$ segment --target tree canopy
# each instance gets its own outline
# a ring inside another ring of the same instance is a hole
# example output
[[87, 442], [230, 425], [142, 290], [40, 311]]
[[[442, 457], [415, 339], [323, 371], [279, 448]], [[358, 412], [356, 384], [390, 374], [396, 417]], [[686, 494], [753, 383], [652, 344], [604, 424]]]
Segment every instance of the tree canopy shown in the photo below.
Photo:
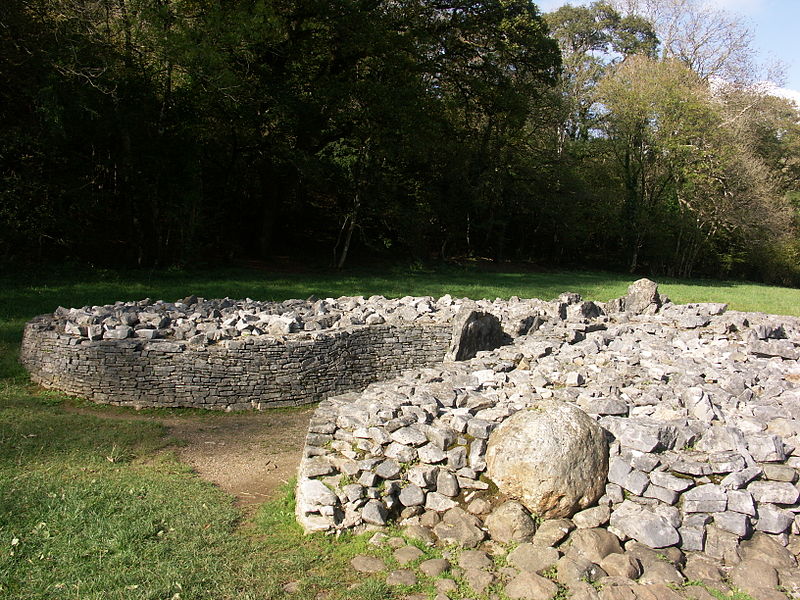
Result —
[[692, 2], [599, 1], [587, 6], [565, 6], [545, 16], [528, 0], [342, 0], [228, 0], [7, 0], [0, 18], [0, 73], [6, 83], [0, 92], [0, 260], [74, 259], [102, 263], [163, 266], [288, 254], [325, 257], [341, 269], [355, 254], [422, 260], [472, 256], [536, 261], [544, 266], [575, 264], [683, 275], [720, 274], [799, 282], [797, 218], [800, 193], [800, 118], [795, 106], [763, 94], [734, 72], [749, 54], [744, 33], [741, 50], [724, 57], [698, 42], [720, 14], [694, 15], [695, 28], [684, 27]]

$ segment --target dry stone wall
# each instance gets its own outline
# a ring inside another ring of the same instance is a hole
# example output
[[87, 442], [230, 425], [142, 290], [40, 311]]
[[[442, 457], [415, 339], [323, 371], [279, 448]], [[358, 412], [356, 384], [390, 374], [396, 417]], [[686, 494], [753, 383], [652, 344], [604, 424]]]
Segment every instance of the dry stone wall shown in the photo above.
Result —
[[282, 340], [264, 336], [222, 341], [206, 346], [166, 340], [81, 340], [54, 331], [49, 318], [41, 318], [26, 327], [21, 356], [35, 383], [98, 402], [145, 407], [188, 407], [231, 410], [299, 405], [318, 401], [331, 394], [364, 387], [372, 381], [393, 376], [413, 366], [441, 361], [452, 336], [448, 325], [368, 326]]
[[[98, 402], [136, 406], [187, 407], [232, 410], [306, 404], [346, 391], [363, 389], [367, 384], [399, 375], [403, 370], [441, 362], [448, 351], [462, 354], [497, 345], [530, 324], [525, 321], [533, 306], [527, 301], [474, 302], [449, 298], [409, 297], [398, 299], [351, 297], [286, 301], [281, 303], [201, 299], [193, 296], [174, 303], [145, 301], [69, 309], [60, 308], [53, 314], [40, 316], [25, 325], [20, 358], [38, 384]], [[453, 326], [490, 307], [493, 311], [489, 325], [475, 331], [482, 337], [453, 335]], [[501, 331], [499, 317], [510, 334]]]

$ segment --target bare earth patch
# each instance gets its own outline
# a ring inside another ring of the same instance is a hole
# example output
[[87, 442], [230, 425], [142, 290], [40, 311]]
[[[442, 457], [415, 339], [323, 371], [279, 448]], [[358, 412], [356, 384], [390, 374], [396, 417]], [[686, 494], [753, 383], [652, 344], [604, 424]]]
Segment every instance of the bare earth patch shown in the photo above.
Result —
[[258, 505], [275, 494], [278, 488], [296, 475], [310, 418], [314, 410], [314, 406], [286, 411], [251, 412], [221, 415], [215, 418], [164, 420], [171, 435], [186, 444], [178, 447], [176, 451], [181, 460], [190, 465], [201, 477], [214, 483], [235, 497], [242, 508]]
[[273, 496], [281, 486], [296, 475], [310, 418], [316, 405], [293, 409], [281, 409], [259, 412], [225, 413], [179, 416], [163, 416], [148, 414], [137, 414], [132, 411], [110, 409], [106, 412], [67, 405], [66, 410], [103, 418], [145, 420], [162, 424], [176, 442], [174, 450], [180, 459], [194, 469], [199, 476], [215, 484], [237, 499], [237, 504], [246, 510], [254, 508]]

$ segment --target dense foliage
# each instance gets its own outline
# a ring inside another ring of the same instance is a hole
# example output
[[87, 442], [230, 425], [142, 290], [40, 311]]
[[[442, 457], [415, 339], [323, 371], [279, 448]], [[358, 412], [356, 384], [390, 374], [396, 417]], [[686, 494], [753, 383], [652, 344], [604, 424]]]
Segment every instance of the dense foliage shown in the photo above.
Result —
[[800, 277], [797, 214], [800, 191], [800, 128], [794, 108], [738, 82], [716, 85], [686, 61], [659, 52], [658, 36], [650, 21], [634, 12], [622, 14], [605, 1], [543, 15], [528, 0], [227, 0], [6, 0], [0, 25], [0, 195], [0, 259], [32, 260], [68, 257], [92, 262], [160, 266], [285, 254], [323, 256], [341, 267], [350, 255], [383, 254], [423, 260], [470, 256], [621, 268], [679, 275], [711, 273], [796, 283]]

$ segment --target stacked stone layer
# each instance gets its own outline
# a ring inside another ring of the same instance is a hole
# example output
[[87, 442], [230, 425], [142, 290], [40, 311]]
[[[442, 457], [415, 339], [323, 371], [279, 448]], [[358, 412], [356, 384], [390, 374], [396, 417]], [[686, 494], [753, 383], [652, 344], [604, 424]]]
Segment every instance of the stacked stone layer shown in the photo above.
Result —
[[495, 429], [512, 415], [548, 398], [580, 407], [602, 427], [611, 446], [605, 493], [596, 506], [578, 514], [593, 527], [602, 527], [623, 542], [628, 540], [653, 548], [678, 547], [685, 551], [703, 551], [713, 559], [736, 561], [738, 543], [759, 531], [785, 545], [800, 532], [800, 366], [800, 319], [729, 311], [720, 304], [673, 305], [657, 295], [633, 312], [623, 310], [634, 305], [631, 297], [599, 306], [569, 294], [533, 316], [534, 327], [511, 344], [469, 360], [413, 370], [392, 381], [372, 384], [365, 390], [323, 400], [312, 419], [298, 482], [297, 517], [308, 531], [355, 530], [383, 525], [393, 519], [414, 527], [420, 520], [440, 523], [428, 533], [440, 542], [473, 547], [492, 535], [491, 515], [477, 517], [463, 510], [478, 499], [497, 506], [503, 499], [486, 471], [486, 445]]
[[405, 369], [442, 362], [453, 338], [452, 327], [460, 310], [488, 310], [500, 318], [507, 338], [530, 326], [528, 316], [536, 311], [539, 301], [468, 301], [449, 298], [409, 297], [394, 300], [376, 296], [271, 303], [251, 301], [213, 300], [191, 297], [175, 303], [144, 301], [71, 309], [59, 308], [54, 314], [37, 317], [25, 326], [20, 358], [38, 384], [98, 402], [134, 406], [189, 407], [234, 410], [304, 404], [318, 401], [330, 395], [364, 388], [368, 383], [393, 377]]

